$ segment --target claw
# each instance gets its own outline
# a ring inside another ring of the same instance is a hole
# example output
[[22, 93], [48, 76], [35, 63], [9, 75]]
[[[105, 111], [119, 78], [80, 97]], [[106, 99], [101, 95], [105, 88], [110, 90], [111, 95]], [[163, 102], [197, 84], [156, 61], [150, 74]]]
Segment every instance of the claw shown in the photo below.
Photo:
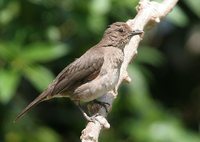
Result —
[[90, 117], [85, 113], [84, 117], [85, 117], [87, 121], [91, 122], [100, 121], [97, 119], [97, 115], [98, 116], [100, 115], [98, 113]]
[[106, 105], [108, 105], [109, 108], [110, 104], [106, 102], [102, 102], [97, 100], [94, 100], [94, 103], [96, 103], [104, 107], [107, 113], [109, 112], [109, 111]]
[[100, 115], [98, 113], [92, 116], [89, 116], [82, 108], [80, 102], [78, 102], [77, 105], [83, 115], [86, 120], [90, 122], [94, 122], [97, 121], [96, 118], [96, 116]]

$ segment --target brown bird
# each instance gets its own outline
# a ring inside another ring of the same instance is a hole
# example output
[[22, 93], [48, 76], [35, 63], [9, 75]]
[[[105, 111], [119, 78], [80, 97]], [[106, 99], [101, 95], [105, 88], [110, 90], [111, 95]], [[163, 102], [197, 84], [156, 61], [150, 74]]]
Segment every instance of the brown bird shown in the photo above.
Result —
[[89, 49], [87, 52], [70, 64], [60, 72], [53, 82], [49, 84], [48, 88], [46, 89], [35, 99], [16, 117], [15, 122], [20, 118], [28, 111], [34, 106], [43, 101], [51, 99], [57, 97], [68, 97], [76, 103], [85, 102], [89, 102], [94, 100], [102, 96], [107, 92], [113, 90], [116, 85], [117, 84], [120, 72], [120, 68], [124, 57], [123, 50], [125, 46], [130, 40], [132, 36], [140, 34], [144, 32], [140, 30], [132, 31], [130, 27], [126, 23], [122, 22], [116, 22], [109, 26], [106, 30], [101, 41], [96, 45]]

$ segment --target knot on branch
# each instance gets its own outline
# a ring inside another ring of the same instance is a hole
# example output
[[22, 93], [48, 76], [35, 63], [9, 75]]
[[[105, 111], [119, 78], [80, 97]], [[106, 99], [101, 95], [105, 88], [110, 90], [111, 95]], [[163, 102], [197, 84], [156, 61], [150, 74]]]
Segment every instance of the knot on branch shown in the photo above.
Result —
[[136, 8], [138, 12], [139, 11], [142, 11], [140, 10], [146, 9], [146, 12], [152, 13], [150, 14], [151, 16], [151, 18], [149, 22], [150, 25], [155, 25], [153, 24], [158, 23], [160, 22], [160, 18], [161, 16], [159, 15], [164, 15], [162, 10], [160, 7], [161, 7], [161, 4], [157, 2], [146, 0], [141, 0]]
[[129, 76], [127, 70], [124, 74], [124, 80], [126, 83], [130, 83], [131, 81], [131, 77]]

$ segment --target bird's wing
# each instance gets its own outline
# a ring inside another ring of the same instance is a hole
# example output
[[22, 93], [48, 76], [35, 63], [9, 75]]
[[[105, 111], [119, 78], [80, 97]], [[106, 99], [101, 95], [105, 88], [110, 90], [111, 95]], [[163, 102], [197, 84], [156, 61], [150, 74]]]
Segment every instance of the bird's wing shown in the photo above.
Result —
[[95, 78], [98, 74], [99, 73], [104, 61], [104, 59], [103, 52], [99, 51], [98, 53], [98, 50], [100, 48], [96, 48], [97, 50], [90, 50], [83, 55], [68, 66], [56, 77], [55, 82], [53, 85], [54, 86], [53, 88], [52, 95], [54, 95], [67, 91], [73, 90], [73, 88], [78, 86], [81, 83], [89, 81]]
[[97, 50], [100, 48], [96, 48], [96, 50], [93, 49], [95, 48], [92, 48], [79, 58], [73, 62], [64, 69], [49, 86], [49, 87], [36, 98], [24, 109], [18, 115], [14, 121], [16, 121], [19, 119], [27, 112], [33, 107], [39, 103], [47, 99], [49, 99], [55, 96], [60, 93], [64, 92], [72, 88], [78, 83], [87, 81], [94, 79], [98, 74], [103, 64], [104, 60], [104, 56], [102, 50]]
[[123, 53], [121, 49], [113, 47], [109, 47], [104, 49], [105, 55], [103, 64], [99, 73], [98, 76], [89, 82], [82, 84], [74, 90], [74, 94], [72, 99], [76, 100], [80, 100], [84, 102], [88, 102], [98, 98], [104, 95], [109, 91], [113, 90], [116, 85], [117, 85], [120, 73], [120, 68], [123, 61]]

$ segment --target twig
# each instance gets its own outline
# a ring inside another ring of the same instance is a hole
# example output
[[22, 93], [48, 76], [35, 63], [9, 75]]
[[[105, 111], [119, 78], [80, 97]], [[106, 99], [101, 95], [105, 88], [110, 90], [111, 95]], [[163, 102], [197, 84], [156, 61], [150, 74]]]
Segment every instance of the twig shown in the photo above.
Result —
[[[137, 7], [137, 12], [138, 12], [134, 19], [127, 20], [127, 24], [134, 30], [139, 29], [139, 30], [143, 30], [145, 26], [148, 26], [157, 23], [171, 11], [178, 1], [179, 0], [165, 0], [161, 3], [156, 2], [147, 0], [140, 0], [140, 1]], [[118, 83], [115, 90], [113, 92], [109, 92], [98, 100], [110, 104], [108, 110], [110, 111], [112, 107], [112, 104], [115, 99], [117, 95], [117, 91], [120, 85], [123, 81], [130, 82], [131, 80], [132, 79], [128, 76], [127, 69], [128, 65], [136, 54], [137, 54], [137, 50], [139, 42], [141, 41], [141, 37], [139, 36], [134, 36], [126, 47], [125, 46], [124, 53], [124, 61], [121, 68], [120, 77]], [[103, 128], [109, 128], [110, 126], [106, 119], [108, 113], [105, 109], [104, 107], [99, 107], [99, 109], [93, 114], [99, 114], [94, 122], [88, 122], [87, 126], [86, 127], [82, 132], [81, 138], [82, 142], [98, 142], [98, 138], [101, 130]]]

